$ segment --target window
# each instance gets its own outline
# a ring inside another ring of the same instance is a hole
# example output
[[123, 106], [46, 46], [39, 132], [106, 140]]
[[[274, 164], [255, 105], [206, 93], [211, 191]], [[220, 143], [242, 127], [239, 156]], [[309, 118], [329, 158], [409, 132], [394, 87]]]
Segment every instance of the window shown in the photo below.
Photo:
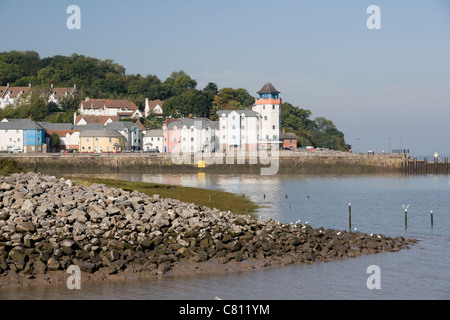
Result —
[[273, 135], [273, 141], [276, 141], [277, 139], [277, 135]]
[[234, 126], [233, 124], [232, 129], [235, 129], [235, 125]]
[[235, 120], [235, 116], [232, 116], [232, 120]]
[[222, 129], [225, 129], [225, 126], [222, 126]]
[[19, 138], [16, 140], [19, 142], [22, 140]]
[[98, 138], [96, 136], [95, 141], [98, 141]]
[[111, 143], [112, 142], [112, 138], [109, 138], [109, 142]]
[[275, 130], [275, 125], [273, 125], [273, 130]]
[[265, 110], [265, 105], [263, 105], [263, 110]]
[[9, 141], [12, 142], [12, 138], [10, 136]]
[[173, 142], [177, 142], [177, 138], [175, 138], [177, 137], [173, 138]]
[[267, 116], [264, 116], [264, 120], [267, 120]]
[[108, 147], [107, 145], [107, 151], [111, 150], [110, 149], [109, 145]]
[[275, 110], [275, 105], [272, 105], [272, 109]]
[[186, 138], [184, 136], [183, 138], [183, 142], [186, 142]]
[[195, 141], [194, 140], [193, 136], [192, 138], [191, 136], [191, 142]]
[[82, 150], [85, 150], [85, 147], [83, 145]]
[[39, 136], [37, 139], [37, 142], [41, 142], [41, 140]]
[[89, 142], [89, 138], [86, 138], [86, 141]]

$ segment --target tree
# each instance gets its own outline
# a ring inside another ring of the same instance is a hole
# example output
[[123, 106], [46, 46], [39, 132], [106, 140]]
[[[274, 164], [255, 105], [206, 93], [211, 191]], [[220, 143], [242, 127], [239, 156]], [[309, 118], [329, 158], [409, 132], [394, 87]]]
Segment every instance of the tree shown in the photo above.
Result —
[[60, 147], [60, 139], [57, 133], [55, 132], [54, 131], [51, 135], [50, 140], [50, 145], [54, 152], [55, 151]]
[[317, 117], [314, 121], [314, 125], [312, 131], [312, 135], [314, 139], [316, 146], [319, 147], [334, 149], [337, 150], [346, 151], [351, 147], [345, 143], [344, 134], [336, 128], [333, 122], [323, 117]]
[[214, 96], [212, 103], [212, 107], [210, 117], [211, 120], [218, 120], [217, 111], [222, 110], [247, 109], [254, 103], [255, 99], [249, 94], [247, 90], [241, 88], [237, 89], [227, 87], [221, 89], [218, 94]]
[[176, 118], [181, 117], [186, 117], [190, 115], [197, 117], [209, 117], [211, 108], [211, 96], [204, 92], [199, 90], [191, 89], [179, 95], [171, 97], [165, 101], [164, 106], [165, 113], [166, 113]]

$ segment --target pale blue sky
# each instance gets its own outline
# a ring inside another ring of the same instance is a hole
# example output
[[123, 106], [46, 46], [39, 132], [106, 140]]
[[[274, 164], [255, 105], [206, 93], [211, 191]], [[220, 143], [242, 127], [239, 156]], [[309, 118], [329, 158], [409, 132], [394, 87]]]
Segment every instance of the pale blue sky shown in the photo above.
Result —
[[[35, 50], [42, 58], [58, 54], [69, 55], [76, 53], [103, 59], [112, 59], [125, 67], [128, 74], [156, 74], [162, 81], [174, 71], [183, 70], [196, 79], [201, 89], [210, 80], [222, 87], [245, 88], [253, 95], [269, 80], [281, 93], [283, 100], [312, 111], [313, 117], [322, 116], [332, 120], [344, 134], [347, 142], [354, 145], [359, 138], [361, 150], [374, 149], [379, 152], [388, 150], [390, 137], [391, 148], [407, 147], [415, 154], [450, 154], [450, 3], [445, 0], [396, 0], [310, 0], [306, 1], [270, 0], [170, 0], [132, 1], [102, 0], [6, 1], [0, 0], [0, 22], [2, 33], [0, 51], [19, 50]], [[77, 4], [81, 10], [81, 30], [69, 30], [66, 26], [67, 6]], [[381, 8], [381, 30], [370, 30], [366, 28], [367, 7], [374, 4]]]

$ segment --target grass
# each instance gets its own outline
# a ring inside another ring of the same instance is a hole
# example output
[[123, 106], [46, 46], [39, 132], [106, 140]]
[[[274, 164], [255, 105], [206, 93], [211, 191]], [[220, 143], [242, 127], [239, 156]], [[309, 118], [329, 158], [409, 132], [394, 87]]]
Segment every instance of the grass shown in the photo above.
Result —
[[18, 164], [16, 160], [9, 158], [0, 158], [0, 175], [2, 175], [6, 176], [11, 174], [14, 173], [22, 172], [23, 168]]
[[95, 183], [100, 184], [104, 184], [113, 188], [118, 188], [131, 192], [135, 190], [150, 196], [157, 194], [164, 198], [168, 198], [177, 199], [183, 202], [194, 203], [199, 206], [205, 206], [211, 208], [216, 208], [223, 211], [231, 211], [237, 214], [249, 214], [253, 216], [255, 211], [258, 207], [249, 198], [244, 195], [240, 195], [222, 191], [172, 185], [140, 182], [135, 182], [120, 180], [86, 177], [66, 177], [75, 183], [79, 183], [85, 186], [89, 186]]

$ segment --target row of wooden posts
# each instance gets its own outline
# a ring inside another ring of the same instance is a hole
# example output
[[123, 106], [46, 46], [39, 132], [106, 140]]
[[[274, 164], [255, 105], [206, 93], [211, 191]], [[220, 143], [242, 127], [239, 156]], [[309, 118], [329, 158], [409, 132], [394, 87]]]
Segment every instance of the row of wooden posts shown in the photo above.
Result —
[[[349, 230], [351, 233], [351, 228], [352, 224], [351, 219], [351, 203], [349, 203]], [[407, 208], [409, 207], [404, 207], [405, 225], [405, 230], [407, 230]], [[433, 218], [433, 211], [431, 210], [430, 214], [431, 224], [431, 228], [433, 228], [433, 223], [434, 225]]]
[[417, 160], [417, 157], [412, 158], [406, 157], [401, 166], [403, 172], [410, 173], [436, 173], [434, 174], [442, 173], [449, 174], [449, 166], [448, 157], [445, 157], [442, 163], [438, 157], [434, 157], [434, 161], [428, 161], [427, 157], [424, 157], [424, 160]]

